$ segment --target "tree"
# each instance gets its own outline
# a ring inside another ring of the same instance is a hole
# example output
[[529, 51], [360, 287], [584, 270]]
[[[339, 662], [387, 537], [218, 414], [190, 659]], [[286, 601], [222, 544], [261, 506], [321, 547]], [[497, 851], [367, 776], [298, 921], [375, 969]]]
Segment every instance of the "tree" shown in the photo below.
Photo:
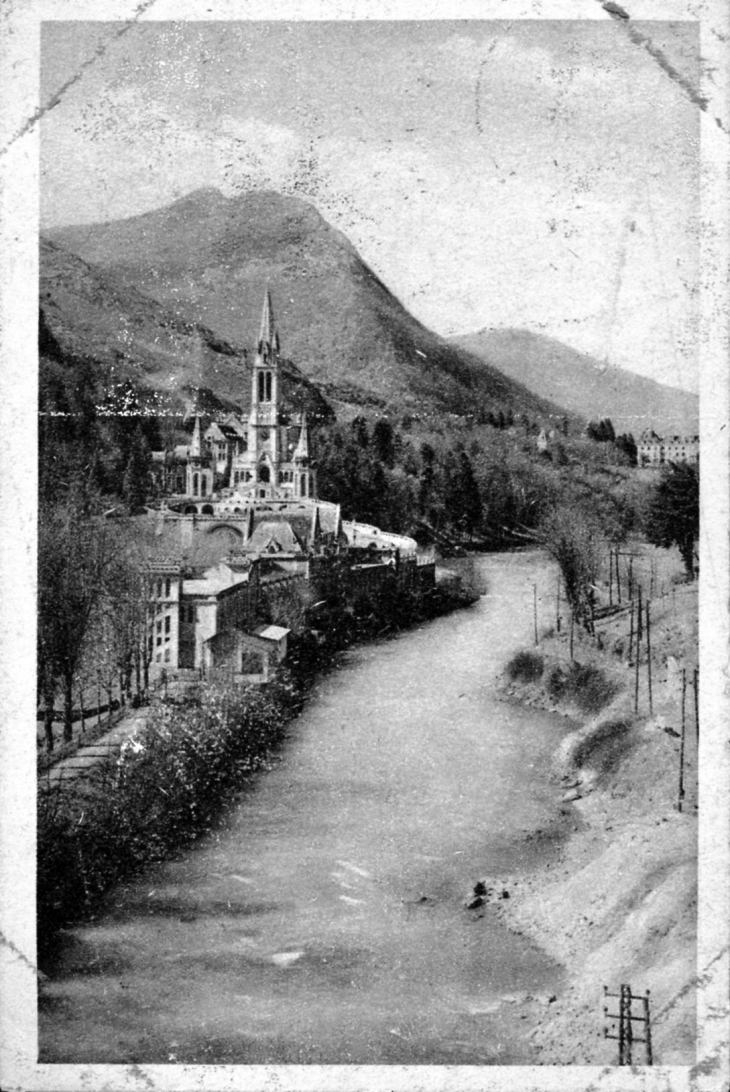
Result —
[[352, 433], [358, 445], [363, 448], [369, 447], [369, 433], [366, 419], [361, 415], [354, 418], [351, 424]]
[[615, 441], [615, 445], [627, 458], [630, 465], [637, 466], [637, 446], [634, 438], [631, 433], [626, 433], [618, 436]]
[[395, 443], [393, 429], [390, 421], [386, 418], [379, 418], [374, 425], [372, 435], [372, 442], [376, 457], [388, 468], [392, 468], [395, 460]]
[[123, 495], [131, 514], [143, 509], [149, 491], [150, 483], [151, 459], [149, 447], [139, 424], [133, 438], [130, 451], [125, 470], [122, 487]]
[[600, 564], [600, 537], [592, 519], [575, 506], [559, 505], [551, 509], [542, 521], [538, 530], [540, 540], [559, 566], [567, 599], [574, 617], [583, 623], [587, 629], [591, 628], [594, 591]]
[[104, 594], [105, 580], [113, 562], [115, 551], [109, 529], [92, 514], [88, 494], [74, 485], [63, 501], [51, 506], [44, 506], [40, 512], [38, 540], [38, 626], [37, 635], [38, 669], [46, 710], [46, 744], [49, 751], [53, 748], [52, 728], [53, 702], [56, 691], [60, 687], [64, 700], [64, 740], [71, 740], [73, 715], [73, 687], [91, 620]]
[[652, 544], [667, 548], [675, 546], [679, 549], [687, 574], [691, 578], [695, 576], [694, 557], [694, 546], [699, 534], [699, 471], [697, 467], [685, 464], [671, 464], [662, 471], [661, 478], [650, 495], [644, 526], [646, 537]]

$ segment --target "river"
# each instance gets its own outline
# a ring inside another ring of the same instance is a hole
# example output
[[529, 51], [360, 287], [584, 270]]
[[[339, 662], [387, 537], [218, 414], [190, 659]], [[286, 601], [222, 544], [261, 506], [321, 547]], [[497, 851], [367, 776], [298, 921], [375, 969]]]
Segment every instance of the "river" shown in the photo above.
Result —
[[510, 877], [529, 867], [539, 839], [525, 839], [525, 833], [559, 828], [559, 790], [550, 773], [550, 757], [568, 726], [561, 717], [504, 704], [495, 697], [494, 678], [512, 651], [533, 639], [533, 580], [539, 582], [541, 623], [549, 623], [555, 576], [540, 555], [502, 554], [478, 559], [490, 591], [476, 604], [394, 638], [358, 646], [316, 684], [301, 715], [291, 725], [280, 762], [240, 796], [217, 829], [178, 856], [114, 891], [95, 922], [69, 930], [40, 1002], [40, 1057], [43, 1062], [112, 1063], [522, 1064], [530, 1062], [529, 1019], [521, 1019], [516, 994], [546, 995], [561, 989], [562, 970], [522, 936], [513, 935], [489, 909], [467, 910], [464, 902], [479, 877]]

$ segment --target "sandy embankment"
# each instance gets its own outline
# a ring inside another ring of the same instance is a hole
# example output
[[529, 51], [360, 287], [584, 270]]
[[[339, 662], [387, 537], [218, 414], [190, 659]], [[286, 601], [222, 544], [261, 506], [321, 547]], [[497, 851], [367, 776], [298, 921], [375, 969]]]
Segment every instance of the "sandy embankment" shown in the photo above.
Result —
[[[638, 716], [634, 712], [635, 671], [617, 651], [627, 645], [628, 618], [618, 618], [602, 626], [602, 651], [586, 640], [575, 646], [575, 659], [600, 666], [616, 686], [616, 694], [599, 713], [587, 717], [574, 703], [549, 698], [545, 685], [555, 664], [567, 662], [565, 637], [547, 639], [539, 647], [546, 664], [541, 682], [504, 684], [506, 699], [548, 706], [579, 718], [583, 727], [565, 740], [554, 760], [566, 807], [575, 808], [580, 820], [579, 828], [563, 846], [557, 858], [513, 885], [510, 898], [493, 906], [512, 928], [529, 936], [568, 969], [569, 986], [551, 1005], [535, 1007], [533, 1038], [541, 1064], [617, 1064], [617, 1043], [603, 1038], [603, 985], [613, 992], [628, 982], [636, 995], [650, 989], [655, 1064], [692, 1064], [695, 1046], [697, 798], [696, 793], [696, 735], [692, 689], [686, 690], [686, 793], [681, 814], [677, 809], [682, 665], [691, 681], [695, 662], [697, 608], [696, 589], [688, 585], [653, 603], [653, 714], [649, 716], [646, 668], [642, 664]], [[644, 1064], [643, 1047], [634, 1047], [634, 1063]]]

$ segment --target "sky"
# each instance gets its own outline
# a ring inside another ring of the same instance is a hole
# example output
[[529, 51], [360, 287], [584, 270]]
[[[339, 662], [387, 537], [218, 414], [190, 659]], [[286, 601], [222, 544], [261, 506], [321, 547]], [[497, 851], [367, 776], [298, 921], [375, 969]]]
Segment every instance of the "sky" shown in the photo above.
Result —
[[619, 366], [685, 389], [698, 389], [699, 111], [691, 90], [698, 85], [698, 32], [692, 23], [625, 24], [608, 19], [585, 21], [517, 21], [139, 23], [120, 35], [115, 23], [45, 23], [42, 34], [42, 104], [62, 92], [41, 123], [41, 222], [46, 227], [121, 218], [160, 207], [199, 187], [212, 186], [229, 196], [254, 189], [273, 189], [309, 200], [347, 238], [415, 317], [444, 337], [486, 328], [517, 327], [554, 337], [610, 366]]

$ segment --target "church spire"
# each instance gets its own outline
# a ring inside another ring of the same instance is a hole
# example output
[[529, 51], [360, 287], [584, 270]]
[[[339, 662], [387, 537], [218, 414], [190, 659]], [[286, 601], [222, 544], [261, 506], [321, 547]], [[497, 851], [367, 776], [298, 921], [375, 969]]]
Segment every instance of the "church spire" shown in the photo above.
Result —
[[309, 456], [308, 433], [308, 427], [306, 411], [304, 411], [301, 418], [301, 429], [297, 445], [293, 457], [295, 461], [302, 460], [308, 460]]
[[270, 292], [267, 284], [263, 307], [259, 339], [257, 348], [259, 355], [265, 359], [277, 354], [279, 350], [279, 340], [276, 328]]
[[199, 406], [196, 405], [193, 433], [190, 448], [190, 456], [193, 458], [201, 458], [203, 454], [203, 446], [201, 420], [199, 410]]

